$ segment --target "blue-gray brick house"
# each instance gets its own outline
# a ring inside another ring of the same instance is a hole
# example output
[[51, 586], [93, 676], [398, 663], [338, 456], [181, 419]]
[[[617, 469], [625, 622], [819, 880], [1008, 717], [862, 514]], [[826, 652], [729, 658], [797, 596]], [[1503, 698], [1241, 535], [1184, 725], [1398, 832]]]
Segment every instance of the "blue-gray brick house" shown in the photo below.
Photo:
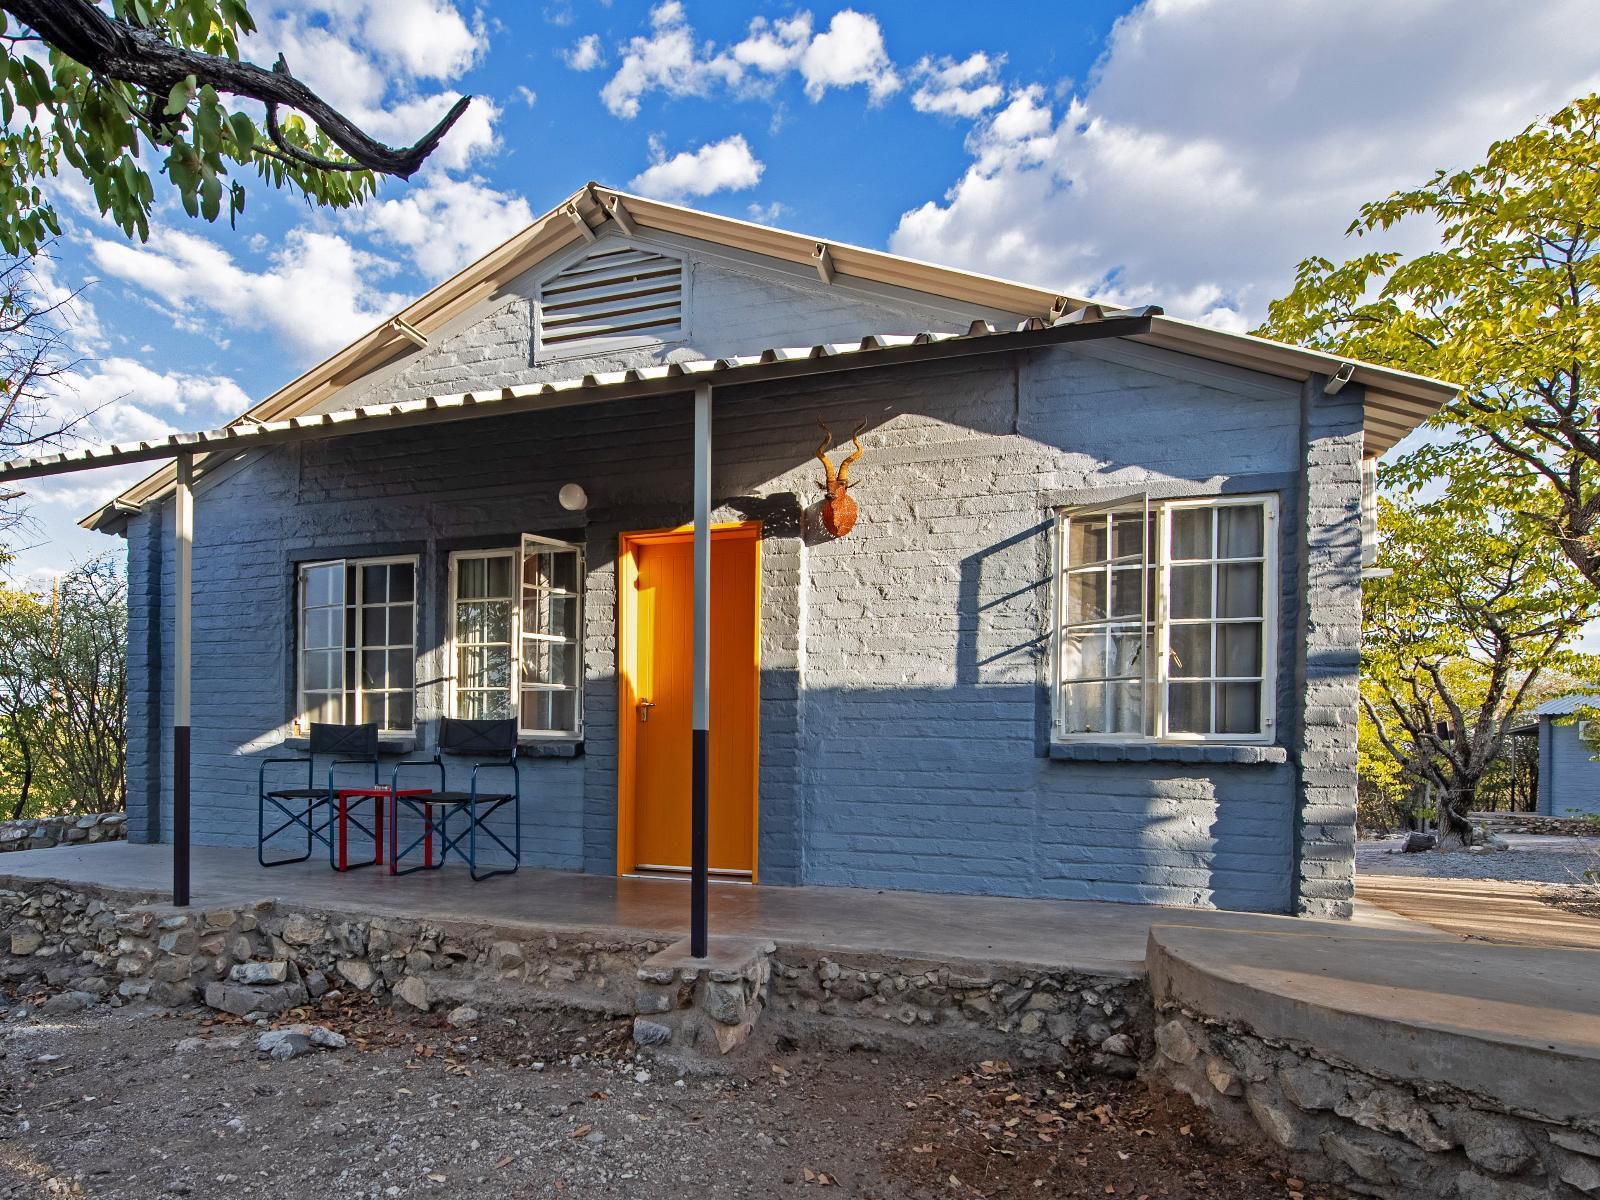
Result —
[[1593, 693], [1577, 693], [1554, 698], [1535, 708], [1538, 753], [1537, 812], [1562, 818], [1587, 814], [1600, 816], [1600, 762], [1595, 761], [1595, 752], [1583, 741], [1588, 720], [1584, 715], [1600, 706], [1600, 697]]
[[[816, 884], [1345, 914], [1351, 901], [1364, 462], [1391, 446], [1450, 395], [1438, 382], [1134, 310], [1104, 309], [1049, 292], [590, 187], [233, 423], [239, 446], [202, 455], [195, 489], [193, 827], [197, 844], [253, 845], [257, 761], [303, 735], [311, 719], [379, 721], [388, 750], [427, 752], [441, 715], [516, 715], [523, 740], [524, 865], [603, 874], [680, 871], [688, 861], [687, 548], [693, 379], [715, 379], [711, 746], [712, 869], [767, 885]], [[127, 539], [131, 597], [129, 809], [134, 838], [169, 837], [174, 603], [173, 469], [164, 467], [84, 522]], [[847, 536], [831, 537], [819, 516], [822, 422], [835, 466], [860, 438], [848, 475], [859, 518]]]

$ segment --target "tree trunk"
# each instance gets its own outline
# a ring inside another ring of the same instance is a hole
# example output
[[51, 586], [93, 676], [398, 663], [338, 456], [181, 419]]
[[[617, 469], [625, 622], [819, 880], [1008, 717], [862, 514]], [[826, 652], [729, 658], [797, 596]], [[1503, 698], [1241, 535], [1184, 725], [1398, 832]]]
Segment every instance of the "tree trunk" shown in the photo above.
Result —
[[1459, 785], [1453, 788], [1440, 790], [1438, 804], [1439, 849], [1457, 849], [1471, 845], [1474, 839], [1474, 829], [1465, 814], [1471, 809], [1476, 789], [1474, 785]]
[[18, 744], [23, 760], [23, 774], [19, 797], [11, 816], [12, 820], [20, 819], [24, 814], [30, 795], [32, 778], [34, 773], [31, 749], [25, 737], [18, 737]]

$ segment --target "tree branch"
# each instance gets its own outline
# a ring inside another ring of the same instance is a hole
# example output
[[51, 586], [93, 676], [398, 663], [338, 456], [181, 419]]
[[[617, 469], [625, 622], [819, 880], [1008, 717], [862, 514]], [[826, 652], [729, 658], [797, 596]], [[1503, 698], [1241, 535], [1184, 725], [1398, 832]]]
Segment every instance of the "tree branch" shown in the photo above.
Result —
[[286, 144], [280, 130], [271, 135], [278, 149], [277, 157], [288, 155], [305, 165], [325, 170], [367, 170], [409, 179], [421, 166], [468, 107], [471, 97], [462, 97], [436, 126], [411, 147], [393, 148], [373, 139], [291, 74], [282, 56], [274, 69], [173, 45], [159, 34], [112, 17], [88, 0], [0, 0], [0, 6], [35, 31], [44, 41], [96, 73], [161, 96], [189, 76], [219, 92], [255, 100], [267, 106], [271, 125], [277, 122], [272, 110], [283, 106], [303, 113], [352, 159], [354, 165], [333, 163], [304, 153]]

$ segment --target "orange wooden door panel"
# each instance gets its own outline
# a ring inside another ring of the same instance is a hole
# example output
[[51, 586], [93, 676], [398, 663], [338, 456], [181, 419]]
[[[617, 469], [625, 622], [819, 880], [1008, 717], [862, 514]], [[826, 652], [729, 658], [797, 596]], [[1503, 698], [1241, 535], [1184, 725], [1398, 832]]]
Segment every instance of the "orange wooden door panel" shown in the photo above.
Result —
[[[622, 869], [686, 870], [690, 860], [691, 679], [693, 582], [691, 537], [678, 534], [624, 538], [622, 720], [631, 723], [631, 735], [623, 738], [624, 767], [619, 776], [619, 844]], [[712, 559], [712, 622], [709, 762], [710, 866], [713, 871], [754, 874], [759, 726], [758, 599], [759, 541], [756, 528], [739, 527], [714, 532]]]

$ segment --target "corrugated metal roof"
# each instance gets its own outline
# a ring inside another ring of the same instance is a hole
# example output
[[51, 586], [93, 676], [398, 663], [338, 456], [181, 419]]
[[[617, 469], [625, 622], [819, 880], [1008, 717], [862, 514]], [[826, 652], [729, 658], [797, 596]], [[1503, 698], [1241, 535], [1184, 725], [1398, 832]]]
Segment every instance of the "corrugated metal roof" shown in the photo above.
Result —
[[215, 430], [174, 434], [163, 438], [91, 447], [0, 464], [0, 480], [30, 478], [200, 453], [238, 454], [255, 447], [609, 400], [683, 392], [702, 382], [724, 387], [872, 367], [1019, 350], [1077, 341], [1145, 333], [1161, 310], [1154, 306], [1105, 313], [1095, 305], [1075, 310], [1053, 323], [1033, 318], [1005, 332], [977, 321], [964, 333], [924, 332], [909, 335], [875, 334], [854, 342], [771, 348], [756, 354], [587, 374], [578, 377], [369, 406], [273, 421], [246, 420]]
[[1600, 708], [1600, 692], [1593, 693], [1574, 693], [1552, 699], [1538, 706], [1534, 711], [1537, 717], [1553, 716], [1569, 716], [1585, 707]]

